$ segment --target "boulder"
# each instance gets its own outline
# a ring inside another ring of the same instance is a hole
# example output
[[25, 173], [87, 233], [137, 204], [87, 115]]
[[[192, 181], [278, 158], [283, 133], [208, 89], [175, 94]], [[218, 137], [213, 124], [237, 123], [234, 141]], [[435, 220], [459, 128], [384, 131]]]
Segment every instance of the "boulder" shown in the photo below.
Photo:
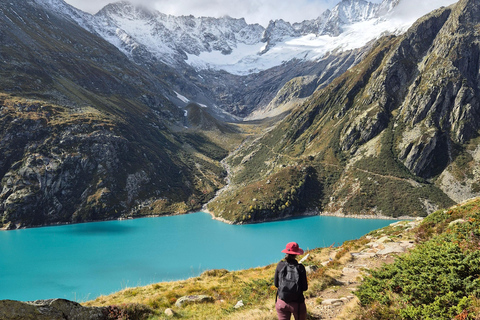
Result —
[[239, 300], [234, 307], [236, 309], [240, 308], [244, 306], [243, 300]]
[[309, 265], [311, 266], [306, 266], [305, 269], [307, 274], [309, 274], [313, 273], [318, 270], [318, 267], [314, 265]]
[[458, 219], [454, 221], [451, 221], [449, 224], [449, 226], [450, 226], [458, 224], [461, 224], [467, 222], [463, 219]]
[[385, 248], [377, 252], [378, 255], [384, 255], [392, 253], [401, 253], [406, 252], [406, 247], [401, 245], [400, 243], [390, 243], [385, 245]]
[[344, 304], [344, 300], [340, 299], [327, 299], [322, 301], [322, 305], [331, 305], [335, 306], [342, 305]]

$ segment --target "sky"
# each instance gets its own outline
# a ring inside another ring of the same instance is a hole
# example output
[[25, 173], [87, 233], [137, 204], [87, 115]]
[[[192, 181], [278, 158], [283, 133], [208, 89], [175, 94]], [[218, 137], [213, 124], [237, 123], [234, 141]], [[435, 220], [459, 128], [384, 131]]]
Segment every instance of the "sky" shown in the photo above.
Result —
[[[235, 18], [245, 18], [248, 24], [258, 23], [266, 27], [270, 20], [282, 19], [292, 23], [317, 18], [327, 9], [331, 9], [342, 0], [130, 0], [129, 2], [136, 4], [140, 4], [157, 10], [165, 14], [169, 14], [177, 16], [182, 15], [187, 15], [215, 17], [229, 16]], [[83, 11], [93, 14], [97, 12], [106, 5], [113, 2], [117, 2], [119, 0], [64, 0], [69, 4]], [[382, 0], [372, 0], [369, 2], [380, 3]]]

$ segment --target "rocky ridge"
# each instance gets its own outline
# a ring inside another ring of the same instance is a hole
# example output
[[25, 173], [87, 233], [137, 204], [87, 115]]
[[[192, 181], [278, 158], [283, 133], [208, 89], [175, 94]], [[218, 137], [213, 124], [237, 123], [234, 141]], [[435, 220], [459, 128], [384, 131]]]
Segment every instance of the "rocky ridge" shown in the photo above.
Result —
[[[217, 108], [244, 119], [254, 111], [257, 117], [262, 116], [277, 105], [269, 103], [278, 91], [292, 78], [305, 76], [316, 77], [318, 86], [324, 85], [356, 63], [360, 59], [365, 48], [345, 52], [341, 48], [327, 54], [313, 54], [317, 58], [304, 58], [309, 52], [303, 52], [296, 57], [287, 52], [278, 59], [274, 57], [265, 58], [263, 62], [253, 62], [273, 48], [285, 41], [309, 35], [316, 37], [327, 36], [336, 37], [343, 32], [343, 28], [357, 22], [381, 18], [393, 10], [398, 1], [386, 0], [380, 4], [354, 0], [341, 2], [331, 11], [327, 10], [318, 19], [294, 24], [281, 20], [271, 21], [266, 28], [257, 24], [247, 24], [244, 19], [236, 19], [228, 17], [218, 18], [186, 16], [175, 17], [124, 2], [110, 4], [93, 16], [83, 18], [78, 22], [88, 30], [99, 35], [117, 47], [129, 57], [138, 63], [150, 65], [160, 62], [182, 71], [167, 78], [174, 89], [190, 101], [205, 105], [218, 115]], [[238, 57], [233, 60], [233, 66], [240, 66], [246, 61], [254, 61], [245, 65], [244, 69], [235, 71], [227, 66], [219, 66], [204, 59], [203, 54], [216, 52], [220, 55], [213, 61], [222, 61], [224, 57]], [[159, 71], [163, 72], [170, 67], [162, 66]]]
[[41, 300], [29, 302], [24, 302], [9, 300], [0, 300], [0, 317], [5, 320], [13, 320], [17, 319], [32, 320], [48, 320], [75, 319], [101, 320], [108, 319], [108, 308], [104, 307], [84, 307], [77, 303], [72, 301], [61, 299], [52, 299], [50, 300]]
[[247, 24], [245, 19], [236, 19], [229, 17], [218, 18], [185, 16], [177, 17], [146, 9], [123, 1], [107, 5], [94, 16], [83, 22], [90, 30], [98, 33], [129, 55], [139, 47], [143, 47], [159, 59], [168, 63], [179, 63], [180, 59], [187, 60], [189, 55], [199, 55], [203, 52], [219, 51], [222, 55], [228, 55], [239, 46], [266, 43], [260, 54], [265, 53], [277, 43], [289, 38], [301, 37], [307, 34], [337, 36], [342, 32], [342, 27], [357, 22], [378, 18], [392, 10], [399, 0], [386, 0], [379, 4], [372, 3], [362, 0], [344, 0], [332, 9], [324, 12], [316, 19], [292, 24], [282, 20], [272, 20], [266, 28], [256, 24]]
[[[440, 9], [420, 20], [404, 35], [390, 35], [359, 50], [331, 54], [318, 61], [293, 61], [258, 73], [240, 77], [226, 72], [206, 71], [199, 73], [187, 65], [178, 70], [158, 60], [142, 45], [134, 46], [129, 55], [94, 32], [92, 16], [80, 12], [58, 0], [34, 0], [14, 6], [10, 3], [0, 3], [1, 81], [4, 92], [1, 97], [1, 150], [5, 157], [0, 160], [2, 225], [7, 228], [186, 212], [199, 209], [225, 184], [226, 171], [232, 173], [230, 187], [207, 208], [218, 217], [238, 223], [272, 220], [306, 212], [402, 216], [420, 208], [415, 214], [422, 215], [479, 193], [477, 165], [477, 75], [471, 72], [476, 68], [477, 38], [476, 21], [457, 6]], [[271, 126], [261, 137], [253, 137], [238, 148], [249, 122], [236, 127], [221, 122], [250, 116], [253, 133], [267, 110]], [[153, 19], [153, 13], [120, 3], [110, 9], [128, 8], [125, 19], [133, 12], [138, 19]], [[210, 21], [189, 17], [191, 21], [227, 28], [231, 19]], [[235, 150], [225, 162], [228, 170], [224, 170], [220, 162], [230, 150]], [[371, 17], [375, 10], [386, 9], [365, 9], [365, 17]], [[355, 1], [342, 1], [341, 6], [354, 5]], [[342, 22], [354, 18], [344, 12]], [[246, 22], [233, 19], [239, 29]], [[476, 2], [462, 3], [466, 7], [474, 7]]]

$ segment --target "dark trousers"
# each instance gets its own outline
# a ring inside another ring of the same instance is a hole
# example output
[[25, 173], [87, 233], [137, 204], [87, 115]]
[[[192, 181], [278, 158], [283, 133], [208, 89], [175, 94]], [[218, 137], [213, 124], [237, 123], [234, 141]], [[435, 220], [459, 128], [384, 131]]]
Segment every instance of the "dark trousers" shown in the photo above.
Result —
[[307, 313], [306, 306], [305, 302], [293, 302], [287, 303], [278, 298], [275, 306], [279, 320], [290, 320], [293, 313], [295, 320], [305, 320]]

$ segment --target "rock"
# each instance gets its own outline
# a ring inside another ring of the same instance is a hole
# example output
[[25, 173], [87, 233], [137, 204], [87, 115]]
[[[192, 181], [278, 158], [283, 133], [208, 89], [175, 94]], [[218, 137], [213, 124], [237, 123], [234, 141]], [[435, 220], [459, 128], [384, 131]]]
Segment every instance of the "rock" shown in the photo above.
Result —
[[458, 219], [454, 221], [451, 221], [449, 224], [449, 226], [451, 226], [457, 224], [461, 224], [467, 222], [463, 219]]
[[164, 312], [164, 314], [168, 317], [172, 317], [176, 314], [175, 313], [171, 308], [167, 308]]
[[385, 248], [377, 252], [378, 255], [384, 255], [392, 253], [402, 253], [406, 251], [406, 248], [399, 243], [388, 243], [390, 244], [385, 244]]
[[305, 269], [307, 274], [310, 274], [316, 271], [317, 269], [318, 271], [318, 267], [313, 265], [309, 265], [311, 266], [306, 266]]
[[236, 309], [240, 308], [244, 306], [243, 300], [239, 300], [234, 307]]
[[383, 237], [382, 237], [375, 242], [380, 243], [390, 242], [392, 241], [389, 237], [385, 236]]
[[345, 302], [341, 299], [327, 299], [322, 301], [322, 305], [343, 305], [344, 303]]
[[84, 307], [75, 302], [63, 299], [52, 299], [48, 300], [39, 300], [31, 302], [25, 302], [10, 300], [0, 300], [0, 319], [5, 320], [16, 320], [20, 319], [25, 320], [62, 320], [66, 319], [75, 320], [101, 320], [106, 319], [105, 314], [107, 308], [97, 307]]
[[403, 222], [404, 221], [397, 221], [399, 222], [392, 223], [389, 225], [393, 227], [401, 225]]
[[349, 267], [344, 267], [342, 270], [342, 274], [358, 274], [360, 271], [358, 269]]
[[191, 295], [189, 296], [184, 296], [178, 299], [175, 304], [178, 307], [182, 307], [189, 304], [196, 303], [207, 303], [214, 302], [214, 298], [210, 296], [206, 295]]
[[356, 258], [361, 259], [363, 259], [372, 258], [376, 256], [376, 253], [374, 252], [361, 252], [356, 255]]

